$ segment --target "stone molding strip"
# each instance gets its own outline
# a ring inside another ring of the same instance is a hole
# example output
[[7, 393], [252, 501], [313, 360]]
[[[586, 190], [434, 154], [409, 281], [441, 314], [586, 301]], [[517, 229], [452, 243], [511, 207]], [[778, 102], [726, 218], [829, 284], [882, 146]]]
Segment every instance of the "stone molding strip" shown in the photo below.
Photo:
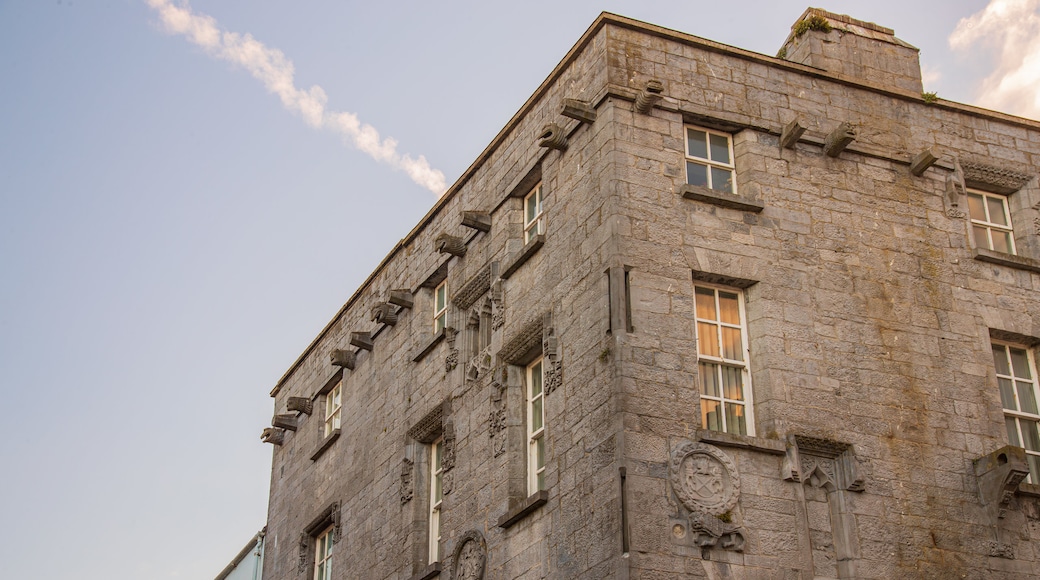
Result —
[[1040, 273], [1040, 260], [1022, 256], [993, 251], [982, 248], [977, 248], [972, 250], [972, 258], [979, 261], [1002, 265], [1024, 270]]
[[428, 354], [433, 350], [435, 346], [445, 339], [446, 335], [446, 329], [440, 329], [442, 330], [434, 334], [421, 343], [416, 352], [412, 358], [413, 362], [419, 362]]
[[541, 490], [528, 497], [515, 507], [499, 518], [497, 525], [503, 529], [507, 529], [518, 522], [529, 514], [533, 512], [546, 503], [548, 499], [548, 492], [545, 490]]
[[322, 456], [341, 435], [341, 429], [335, 429], [326, 437], [324, 439], [316, 451], [312, 455], [310, 458], [313, 462]]
[[545, 239], [544, 234], [540, 234], [533, 237], [506, 266], [500, 275], [501, 279], [508, 279], [514, 273], [532, 256], [544, 245]]
[[683, 198], [707, 203], [721, 207], [758, 213], [762, 211], [765, 207], [763, 203], [756, 200], [749, 199], [733, 194], [721, 192], [704, 187], [687, 184], [680, 187], [680, 193]]

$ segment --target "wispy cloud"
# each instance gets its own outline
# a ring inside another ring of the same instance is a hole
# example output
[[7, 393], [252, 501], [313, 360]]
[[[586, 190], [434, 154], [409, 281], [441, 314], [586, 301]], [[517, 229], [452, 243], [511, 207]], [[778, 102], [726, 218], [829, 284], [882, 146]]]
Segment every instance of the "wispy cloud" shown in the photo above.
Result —
[[991, 0], [985, 9], [969, 17], [961, 19], [948, 40], [951, 48], [960, 51], [973, 51], [984, 50], [994, 53], [994, 69], [992, 74], [982, 81], [978, 97], [980, 105], [1040, 120], [1040, 0]]
[[158, 14], [164, 27], [170, 33], [182, 35], [214, 57], [225, 60], [245, 68], [271, 92], [278, 96], [285, 108], [301, 115], [304, 121], [314, 128], [335, 130], [360, 150], [374, 158], [404, 172], [416, 183], [439, 195], [444, 193], [446, 186], [444, 173], [431, 167], [422, 154], [416, 158], [397, 152], [397, 141], [390, 137], [381, 138], [377, 130], [370, 125], [361, 123], [355, 113], [326, 110], [327, 96], [323, 89], [316, 85], [305, 90], [297, 87], [294, 81], [294, 64], [279, 50], [268, 47], [247, 33], [241, 34], [220, 29], [214, 17], [194, 12], [186, 0], [176, 4], [170, 0], [145, 0]]

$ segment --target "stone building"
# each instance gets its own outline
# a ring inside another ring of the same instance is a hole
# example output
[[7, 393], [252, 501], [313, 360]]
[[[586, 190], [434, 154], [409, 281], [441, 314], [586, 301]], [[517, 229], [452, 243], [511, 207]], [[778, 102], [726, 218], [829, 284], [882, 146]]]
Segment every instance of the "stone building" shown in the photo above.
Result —
[[367, 279], [274, 387], [275, 417], [262, 437], [274, 446], [264, 579], [811, 578], [1040, 578], [1040, 472], [1037, 354], [1040, 335], [1040, 123], [923, 95], [917, 50], [883, 27], [810, 8], [774, 58], [610, 14], [602, 14], [461, 178]]

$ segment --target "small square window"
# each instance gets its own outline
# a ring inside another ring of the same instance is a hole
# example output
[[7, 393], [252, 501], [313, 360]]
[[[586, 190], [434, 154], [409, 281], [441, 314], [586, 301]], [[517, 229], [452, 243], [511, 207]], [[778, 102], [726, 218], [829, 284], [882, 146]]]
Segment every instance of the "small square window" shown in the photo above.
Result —
[[544, 379], [543, 358], [539, 358], [527, 366], [525, 374], [527, 409], [528, 470], [528, 495], [533, 494], [538, 491], [545, 489], [545, 471], [546, 459], [545, 436], [545, 417], [543, 383]]
[[335, 430], [340, 429], [341, 423], [342, 399], [342, 381], [339, 381], [333, 389], [326, 394], [325, 405], [325, 417], [323, 434], [326, 438]]
[[542, 193], [542, 184], [538, 183], [524, 199], [524, 244], [530, 242], [536, 235], [543, 234], [545, 229], [544, 224]]
[[439, 334], [446, 326], [446, 314], [448, 298], [448, 289], [446, 280], [438, 285], [434, 292], [434, 332]]
[[972, 190], [967, 190], [968, 206], [974, 238], [977, 247], [1008, 254], [1016, 254], [1013, 231], [1007, 196]]
[[688, 184], [707, 188], [725, 193], [735, 193], [734, 171], [732, 141], [729, 135], [695, 127], [686, 127], [686, 168]]
[[1004, 412], [1006, 428], [1010, 444], [1025, 449], [1030, 471], [1028, 481], [1035, 484], [1040, 483], [1040, 414], [1038, 407], [1040, 396], [1035, 360], [1032, 352], [1025, 347], [1012, 344], [993, 342], [992, 347], [995, 368], [1000, 396]]
[[706, 429], [744, 435], [753, 435], [752, 398], [743, 296], [740, 290], [699, 285], [695, 286], [696, 330], [698, 350], [698, 373], [702, 421], [702, 426]]
[[428, 523], [429, 553], [429, 563], [431, 564], [440, 560], [439, 553], [439, 545], [441, 537], [440, 516], [443, 494], [442, 484], [443, 480], [443, 440], [439, 439], [429, 445], [430, 455], [430, 507]]
[[332, 552], [334, 544], [334, 527], [330, 527], [318, 535], [315, 542], [315, 569], [314, 580], [331, 580], [332, 576], [331, 570], [332, 566]]

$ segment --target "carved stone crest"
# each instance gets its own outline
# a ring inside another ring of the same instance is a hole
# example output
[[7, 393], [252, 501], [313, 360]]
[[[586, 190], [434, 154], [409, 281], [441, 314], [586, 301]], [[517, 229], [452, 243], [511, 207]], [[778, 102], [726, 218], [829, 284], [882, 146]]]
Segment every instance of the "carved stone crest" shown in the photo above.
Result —
[[1009, 559], [1015, 559], [1014, 547], [1011, 545], [1006, 543], [993, 541], [989, 544], [989, 556], [994, 557], [999, 557]]
[[500, 434], [506, 429], [506, 410], [505, 387], [497, 382], [492, 382], [491, 389], [491, 410], [489, 416], [489, 435], [494, 457], [502, 455], [505, 451], [505, 436]]
[[459, 540], [454, 551], [450, 580], [483, 580], [486, 567], [486, 544], [481, 532], [472, 530], [465, 533]]
[[400, 498], [402, 504], [409, 502], [413, 496], [413, 468], [414, 462], [407, 457], [402, 459], [400, 475]]
[[449, 351], [445, 360], [445, 368], [446, 372], [450, 372], [458, 366], [459, 360], [459, 351], [456, 347], [456, 338], [459, 332], [453, 328], [449, 327], [445, 329], [445, 336], [448, 343]]
[[736, 505], [740, 490], [740, 481], [735, 464], [726, 454], [716, 447], [701, 443], [684, 441], [673, 450], [670, 465], [670, 478], [677, 497], [689, 511], [718, 516], [730, 511]]

